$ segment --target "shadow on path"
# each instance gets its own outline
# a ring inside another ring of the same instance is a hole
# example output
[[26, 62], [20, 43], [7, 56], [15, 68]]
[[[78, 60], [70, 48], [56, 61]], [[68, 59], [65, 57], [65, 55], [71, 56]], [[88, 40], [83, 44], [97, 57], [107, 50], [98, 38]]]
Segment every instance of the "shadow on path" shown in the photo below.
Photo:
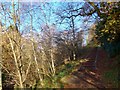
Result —
[[[95, 63], [97, 59], [98, 62], [98, 60], [104, 58], [106, 56], [105, 53], [101, 52], [101, 49], [97, 48], [93, 48], [88, 54], [88, 55], [82, 57], [82, 59], [87, 59], [87, 61], [82, 63], [78, 69], [77, 71], [73, 72], [72, 71], [72, 75], [77, 76], [79, 78], [80, 82], [81, 83], [75, 84], [73, 82], [73, 86], [72, 84], [65, 85], [65, 89], [66, 87], [69, 88], [93, 88], [102, 89], [106, 88], [104, 82], [102, 82], [101, 76], [97, 67], [95, 66], [99, 66], [96, 64], [99, 62]], [[97, 55], [97, 58], [96, 57]]]

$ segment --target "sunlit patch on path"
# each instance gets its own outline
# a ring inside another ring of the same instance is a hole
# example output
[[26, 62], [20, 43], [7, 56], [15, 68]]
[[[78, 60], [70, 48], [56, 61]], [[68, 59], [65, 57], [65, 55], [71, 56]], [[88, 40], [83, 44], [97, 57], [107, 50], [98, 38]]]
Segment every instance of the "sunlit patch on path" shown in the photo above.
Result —
[[[73, 88], [95, 88], [99, 89], [102, 88], [106, 88], [104, 82], [102, 80], [100, 74], [99, 76], [99, 71], [98, 70], [95, 66], [95, 60], [94, 59], [96, 55], [93, 54], [96, 54], [97, 50], [96, 49], [98, 48], [92, 50], [94, 51], [93, 53], [91, 50], [91, 54], [90, 52], [89, 55], [88, 54], [86, 58], [88, 59], [82, 59], [80, 63], [81, 63], [80, 66], [77, 71], [75, 71], [71, 73], [72, 75], [77, 77], [77, 79], [78, 77], [77, 82], [79, 78], [79, 83], [77, 83], [77, 84], [71, 81], [72, 83], [67, 82], [69, 83], [65, 85], [65, 88], [70, 88], [68, 87]], [[93, 58], [91, 59], [89, 59], [89, 58], [90, 55], [90, 58]]]

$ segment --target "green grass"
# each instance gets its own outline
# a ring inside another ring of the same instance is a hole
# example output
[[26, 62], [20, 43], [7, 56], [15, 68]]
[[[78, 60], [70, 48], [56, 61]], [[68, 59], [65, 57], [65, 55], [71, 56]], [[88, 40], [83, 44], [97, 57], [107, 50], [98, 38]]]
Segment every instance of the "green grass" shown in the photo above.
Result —
[[114, 70], [110, 70], [104, 73], [104, 77], [106, 81], [107, 82], [112, 84], [114, 88], [115, 87], [118, 87], [118, 69], [112, 69]]
[[72, 72], [76, 70], [76, 66], [80, 64], [80, 61], [78, 60], [76, 61], [70, 61], [66, 64], [64, 64], [58, 67], [57, 70], [56, 74], [54, 78], [54, 85], [57, 84], [58, 84], [58, 87], [63, 88], [64, 86], [60, 81], [60, 79], [67, 75], [68, 75]]
[[[56, 72], [57, 71], [55, 76], [50, 79], [51, 78], [45, 77], [45, 79], [43, 81], [44, 86], [43, 87], [47, 89], [45, 90], [47, 90], [48, 87], [48, 89], [51, 88], [64, 88], [64, 84], [63, 84], [60, 82], [61, 78], [62, 78], [67, 75], [68, 75], [75, 70], [75, 67], [80, 64], [80, 61], [78, 60], [74, 61], [69, 61], [65, 64], [61, 65], [60, 66], [56, 68]], [[34, 90], [37, 86], [38, 88], [40, 84], [41, 83], [37, 82], [36, 83], [33, 87]]]
[[110, 66], [111, 69], [105, 72], [103, 76], [103, 77], [106, 81], [104, 82], [111, 83], [113, 87], [118, 88], [119, 84], [118, 86], [119, 82], [119, 78], [120, 78], [118, 74], [120, 73], [118, 73], [119, 71], [118, 66], [119, 68], [118, 64], [120, 56], [117, 56], [114, 60]]

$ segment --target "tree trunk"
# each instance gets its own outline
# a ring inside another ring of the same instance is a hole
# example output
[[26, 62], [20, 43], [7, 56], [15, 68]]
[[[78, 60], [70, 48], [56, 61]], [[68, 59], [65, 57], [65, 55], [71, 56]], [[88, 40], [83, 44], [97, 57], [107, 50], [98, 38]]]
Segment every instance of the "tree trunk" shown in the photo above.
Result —
[[2, 41], [2, 26], [0, 24], [0, 90], [2, 90], [2, 70], [1, 72], [2, 66], [1, 67], [2, 60], [2, 43], [1, 45]]
[[53, 50], [51, 48], [51, 58], [52, 64], [53, 76], [55, 75], [55, 68], [53, 55]]
[[[1, 65], [0, 66], [0, 90], [2, 90], [2, 76]], [[0, 60], [1, 60], [1, 59], [0, 58]]]

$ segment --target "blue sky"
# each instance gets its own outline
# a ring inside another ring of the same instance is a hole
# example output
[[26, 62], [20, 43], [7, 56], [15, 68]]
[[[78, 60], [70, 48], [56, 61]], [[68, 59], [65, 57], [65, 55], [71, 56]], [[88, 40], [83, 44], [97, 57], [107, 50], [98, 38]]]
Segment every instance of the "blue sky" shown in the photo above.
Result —
[[[20, 2], [84, 2], [84, 0], [19, 0]], [[11, 2], [12, 0], [0, 0], [0, 2]], [[18, 0], [15, 0], [14, 1], [14, 2], [18, 2]]]
[[[31, 20], [30, 14], [28, 14], [31, 13], [33, 20], [32, 18], [33, 25], [33, 29], [37, 31], [38, 32], [42, 31], [41, 30], [41, 27], [47, 23], [49, 25], [55, 24], [56, 25], [56, 29], [59, 31], [61, 31], [66, 30], [71, 28], [67, 28], [68, 26], [69, 25], [65, 23], [60, 25], [56, 24], [56, 19], [59, 19], [52, 10], [60, 12], [59, 11], [60, 9], [65, 7], [67, 3], [63, 2], [52, 2], [45, 4], [41, 2], [29, 2], [23, 3], [24, 2], [20, 3], [20, 8], [22, 9], [19, 9], [20, 14], [19, 16], [20, 16], [21, 23], [20, 28], [21, 26], [20, 31], [20, 32], [24, 31], [28, 31], [30, 30]], [[85, 30], [89, 27], [94, 23], [94, 19], [92, 18], [89, 19], [93, 22], [90, 22], [86, 21], [86, 22], [83, 21], [84, 17], [80, 17], [80, 16], [75, 19], [75, 24], [76, 28], [79, 28], [79, 30]], [[10, 2], [8, 3], [3, 3], [7, 8], [6, 10], [10, 9], [9, 10], [11, 13], [12, 9], [11, 4]], [[13, 20], [9, 19], [8, 14], [6, 15], [7, 17], [7, 26], [11, 25], [13, 22]], [[3, 15], [2, 17], [3, 12], [1, 12], [2, 14], [0, 14], [1, 19], [0, 19], [3, 23], [4, 21], [4, 17]], [[18, 8], [18, 3], [14, 3], [16, 4], [15, 6], [15, 10], [17, 10]], [[77, 2], [76, 3], [80, 4], [79, 7], [81, 7], [83, 3]], [[28, 13], [29, 10], [30, 12]]]

